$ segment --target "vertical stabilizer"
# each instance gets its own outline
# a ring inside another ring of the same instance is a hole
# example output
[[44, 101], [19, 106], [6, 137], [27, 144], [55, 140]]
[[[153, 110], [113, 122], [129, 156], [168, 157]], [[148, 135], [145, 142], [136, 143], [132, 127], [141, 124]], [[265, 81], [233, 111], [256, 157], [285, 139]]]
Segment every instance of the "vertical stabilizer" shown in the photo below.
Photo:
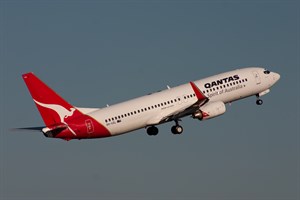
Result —
[[83, 115], [79, 111], [61, 97], [54, 91], [31, 72], [22, 75], [23, 78], [34, 101], [46, 125], [46, 126], [50, 126], [58, 124], [66, 124], [70, 119]]

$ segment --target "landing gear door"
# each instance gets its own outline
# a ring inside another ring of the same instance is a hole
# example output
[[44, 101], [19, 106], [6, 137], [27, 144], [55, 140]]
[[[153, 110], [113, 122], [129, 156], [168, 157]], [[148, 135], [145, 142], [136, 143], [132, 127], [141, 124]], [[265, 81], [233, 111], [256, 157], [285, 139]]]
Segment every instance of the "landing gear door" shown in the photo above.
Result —
[[251, 72], [253, 73], [257, 86], [258, 85], [261, 83], [261, 79], [258, 72], [256, 71]]

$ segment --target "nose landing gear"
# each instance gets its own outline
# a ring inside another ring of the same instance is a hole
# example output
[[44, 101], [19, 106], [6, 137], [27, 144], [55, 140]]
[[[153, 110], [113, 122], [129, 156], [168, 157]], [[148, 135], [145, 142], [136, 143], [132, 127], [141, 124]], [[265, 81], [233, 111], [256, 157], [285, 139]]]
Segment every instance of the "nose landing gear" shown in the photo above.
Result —
[[256, 104], [258, 105], [262, 105], [263, 104], [263, 100], [262, 100], [258, 97], [260, 97], [257, 93], [256, 98], [257, 96]]
[[256, 101], [257, 106], [258, 105], [262, 105], [263, 104], [263, 100], [259, 99]]

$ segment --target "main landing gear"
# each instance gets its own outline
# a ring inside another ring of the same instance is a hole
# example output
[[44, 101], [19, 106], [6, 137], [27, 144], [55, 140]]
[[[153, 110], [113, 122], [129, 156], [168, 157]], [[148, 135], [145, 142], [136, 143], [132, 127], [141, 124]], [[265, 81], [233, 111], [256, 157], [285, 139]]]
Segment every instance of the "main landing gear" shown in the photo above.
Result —
[[[171, 131], [174, 135], [179, 134], [181, 134], [183, 131], [183, 127], [178, 124], [178, 120], [175, 120], [175, 124], [176, 123], [173, 127], [172, 125]], [[157, 135], [159, 131], [157, 127], [153, 126], [151, 126], [147, 128], [147, 133], [149, 136], [153, 136]]]
[[259, 99], [259, 95], [257, 93], [256, 98], [257, 96], [256, 104], [258, 105], [262, 105], [263, 104], [263, 100]]
[[148, 128], [147, 129], [147, 134], [150, 136], [154, 136], [158, 134], [158, 132], [159, 132], [157, 127], [153, 126], [152, 126]]
[[183, 131], [183, 127], [179, 125], [178, 120], [175, 120], [175, 124], [176, 123], [173, 127], [172, 125], [171, 131], [174, 135], [177, 134], [181, 134]]

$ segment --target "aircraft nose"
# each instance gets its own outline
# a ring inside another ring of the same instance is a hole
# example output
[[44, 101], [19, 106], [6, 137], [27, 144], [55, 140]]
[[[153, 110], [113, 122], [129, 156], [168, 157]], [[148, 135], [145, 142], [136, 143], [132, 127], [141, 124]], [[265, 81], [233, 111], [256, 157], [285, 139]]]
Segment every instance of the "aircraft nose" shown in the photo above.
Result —
[[274, 72], [273, 74], [273, 78], [276, 83], [280, 78], [280, 74]]

